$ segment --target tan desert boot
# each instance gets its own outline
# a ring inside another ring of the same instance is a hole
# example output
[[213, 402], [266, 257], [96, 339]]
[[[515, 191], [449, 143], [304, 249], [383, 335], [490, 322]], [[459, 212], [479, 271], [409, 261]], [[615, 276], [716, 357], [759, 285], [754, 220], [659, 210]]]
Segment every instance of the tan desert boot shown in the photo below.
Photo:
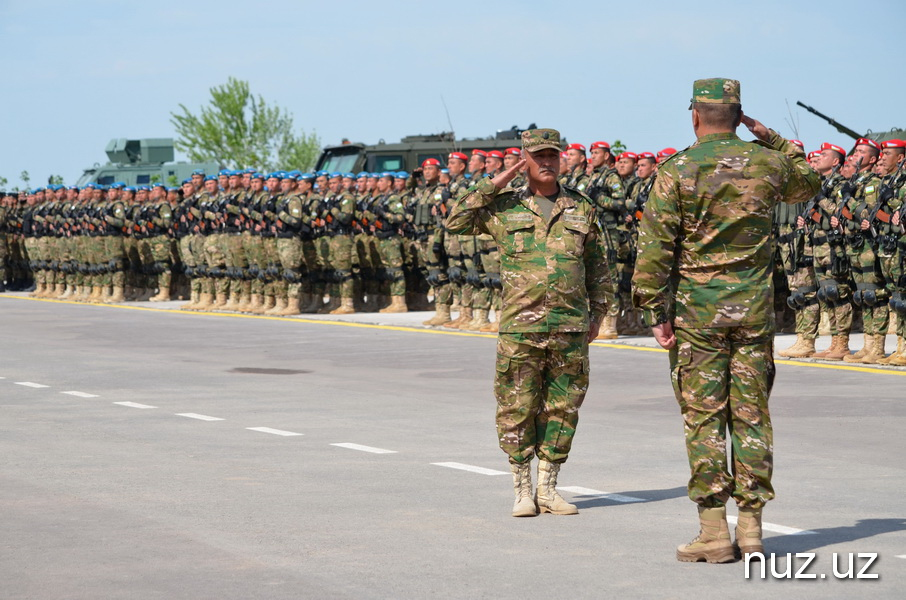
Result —
[[340, 306], [334, 310], [332, 310], [329, 314], [339, 315], [346, 314], [351, 314], [355, 313], [354, 301], [353, 298], [342, 298]]
[[740, 508], [735, 533], [735, 549], [739, 557], [744, 558], [746, 554], [753, 553], [763, 553], [764, 549], [762, 539], [762, 508]]
[[531, 476], [531, 461], [529, 460], [522, 463], [511, 463], [510, 465], [514, 483], [515, 499], [512, 511], [512, 517], [532, 517], [538, 515], [538, 510], [533, 498], [533, 494]]
[[538, 471], [538, 481], [535, 499], [541, 513], [549, 513], [557, 515], [573, 515], [578, 514], [578, 508], [574, 505], [567, 502], [560, 496], [556, 489], [557, 479], [561, 465], [543, 460], [539, 460]]
[[735, 561], [735, 554], [726, 519], [726, 507], [712, 508], [698, 507], [700, 524], [700, 534], [688, 544], [678, 546], [676, 553], [677, 561], [692, 562], [725, 563]]

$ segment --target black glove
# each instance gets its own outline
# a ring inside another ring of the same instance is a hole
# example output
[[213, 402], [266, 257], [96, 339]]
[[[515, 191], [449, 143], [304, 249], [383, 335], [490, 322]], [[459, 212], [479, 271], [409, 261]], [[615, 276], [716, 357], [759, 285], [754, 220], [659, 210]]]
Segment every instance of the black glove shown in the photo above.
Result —
[[465, 278], [465, 282], [470, 285], [477, 288], [483, 287], [482, 280], [480, 275], [476, 269], [470, 267], [467, 271]]
[[438, 269], [429, 269], [428, 274], [426, 280], [430, 286], [435, 287], [440, 286], [441, 282], [441, 271]]
[[449, 278], [452, 283], [462, 284], [464, 281], [462, 270], [459, 266], [452, 265], [448, 267], [447, 272]]

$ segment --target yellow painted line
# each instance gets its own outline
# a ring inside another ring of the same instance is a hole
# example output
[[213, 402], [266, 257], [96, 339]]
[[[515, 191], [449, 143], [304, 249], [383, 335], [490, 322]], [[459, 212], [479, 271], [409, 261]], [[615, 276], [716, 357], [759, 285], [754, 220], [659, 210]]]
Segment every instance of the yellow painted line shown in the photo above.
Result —
[[[115, 304], [91, 304], [60, 300], [23, 297], [0, 294], [0, 298], [100, 307], [193, 316], [221, 317], [276, 321], [322, 325], [331, 325], [356, 328], [432, 334], [465, 337], [475, 337], [489, 339], [496, 339], [497, 335], [493, 333], [479, 333], [443, 330], [406, 326], [383, 325], [343, 321], [260, 315], [251, 315], [222, 312], [209, 312], [187, 311], [139, 306], [130, 306]], [[824, 369], [886, 375], [906, 376], [906, 370], [883, 369], [843, 364], [829, 364], [788, 360], [775, 360], [775, 363], [797, 367]], [[663, 348], [604, 342], [592, 342], [591, 346], [646, 352], [667, 353]]]

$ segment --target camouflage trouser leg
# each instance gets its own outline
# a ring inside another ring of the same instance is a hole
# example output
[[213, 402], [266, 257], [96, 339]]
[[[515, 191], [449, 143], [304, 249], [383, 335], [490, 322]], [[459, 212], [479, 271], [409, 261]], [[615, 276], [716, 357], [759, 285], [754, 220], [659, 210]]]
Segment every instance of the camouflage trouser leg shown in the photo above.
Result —
[[853, 315], [853, 307], [850, 301], [852, 297], [849, 282], [849, 273], [847, 269], [845, 273], [834, 275], [832, 267], [835, 253], [841, 257], [845, 256], [842, 251], [825, 244], [821, 244], [813, 246], [814, 266], [816, 281], [819, 288], [823, 285], [832, 284], [837, 286], [839, 300], [834, 307], [825, 302], [821, 302], [823, 309], [831, 313], [830, 319], [831, 335], [849, 335], [852, 329]]
[[[264, 258], [265, 262], [268, 267], [275, 267], [279, 270], [280, 260], [277, 248], [277, 238], [271, 237], [262, 238]], [[264, 281], [264, 294], [267, 296], [274, 296], [279, 295], [280, 286], [277, 281], [278, 276], [267, 275]]]
[[[773, 358], [773, 324], [754, 327], [696, 329], [676, 328], [677, 345], [670, 351], [671, 379], [684, 421], [686, 444], [691, 473], [688, 489], [690, 498], [703, 507], [721, 507], [732, 496], [740, 507], [758, 508], [775, 496], [771, 482], [773, 466], [773, 436], [768, 401], [775, 373]], [[733, 467], [731, 475], [726, 454], [726, 432], [729, 427], [731, 436]]]
[[433, 286], [435, 302], [442, 305], [450, 305], [452, 302], [452, 289], [446, 272], [442, 267], [442, 257], [435, 252], [435, 244], [443, 245], [443, 230], [435, 230], [433, 237], [419, 242], [419, 256], [422, 266], [428, 271], [439, 271], [439, 283]]
[[10, 280], [8, 266], [9, 254], [7, 234], [3, 232], [0, 232], [0, 284]]
[[875, 306], [871, 306], [865, 303], [855, 302], [861, 305], [861, 309], [863, 321], [863, 332], [868, 335], [886, 334], [889, 323], [889, 315], [888, 298], [875, 253], [871, 245], [866, 242], [859, 249], [851, 249], [850, 258], [853, 277], [857, 287], [854, 293], [854, 302], [860, 293], [873, 292], [878, 302]]
[[354, 248], [352, 235], [337, 235], [329, 237], [330, 264], [338, 279], [339, 291], [340, 298], [354, 298], [354, 283], [352, 279], [352, 265]]
[[209, 268], [217, 268], [221, 270], [221, 275], [213, 278], [212, 286], [215, 294], [226, 294], [229, 290], [229, 279], [225, 276], [226, 258], [223, 251], [222, 236], [225, 234], [211, 234], [206, 237], [204, 247], [205, 259]]
[[817, 281], [813, 267], [803, 267], [798, 269], [787, 278], [791, 292], [799, 291], [805, 299], [805, 306], [796, 309], [796, 333], [807, 339], [816, 339], [820, 322], [820, 313], [817, 295]]
[[309, 292], [323, 298], [325, 288], [322, 279], [323, 271], [318, 253], [318, 240], [314, 239], [302, 239], [303, 261], [306, 267], [306, 280], [303, 284], [303, 292]]
[[259, 275], [261, 271], [266, 268], [266, 262], [265, 264], [262, 238], [249, 232], [245, 232], [242, 237], [243, 249], [249, 268], [253, 270], [254, 275], [250, 274], [253, 278], [250, 283], [250, 293], [257, 295], [263, 294], [264, 288], [264, 283], [263, 278]]
[[115, 235], [104, 237], [104, 251], [108, 262], [113, 261], [113, 271], [108, 273], [104, 280], [104, 285], [111, 285], [115, 287], [124, 287], [125, 283], [125, 262], [124, 239], [122, 236]]
[[232, 274], [229, 278], [229, 290], [231, 294], [240, 295], [247, 286], [243, 274], [247, 272], [248, 262], [244, 248], [244, 237], [248, 234], [242, 233], [226, 233], [223, 237], [224, 248], [226, 255], [226, 263]]
[[392, 237], [378, 240], [381, 255], [381, 259], [386, 271], [387, 279], [389, 283], [389, 292], [391, 296], [404, 296], [406, 292], [406, 282], [403, 267], [402, 242], [399, 237]]
[[578, 411], [585, 397], [589, 380], [587, 332], [566, 333], [499, 333], [497, 348], [495, 391], [497, 403], [496, 421], [500, 447], [509, 457], [510, 462], [521, 463], [530, 459], [535, 454], [547, 461], [561, 463], [567, 459], [578, 421]]
[[171, 248], [171, 241], [169, 237], [162, 235], [148, 239], [149, 261], [152, 266], [154, 283], [152, 287], [156, 287], [160, 291], [165, 291], [169, 293], [171, 287], [172, 277]]
[[301, 291], [303, 257], [302, 242], [300, 237], [277, 239], [277, 249], [282, 269], [283, 281], [280, 290], [281, 298], [294, 299], [298, 301]]
[[184, 270], [186, 270], [190, 292], [196, 293], [200, 293], [201, 289], [201, 280], [198, 276], [194, 274], [194, 270], [197, 266], [192, 249], [192, 243], [194, 239], [194, 235], [187, 235], [178, 240], [178, 249], [180, 260], [183, 265]]
[[386, 271], [386, 266], [383, 262], [379, 246], [379, 240], [373, 235], [368, 235], [366, 246], [371, 267], [371, 272], [369, 277], [366, 281], [366, 286], [365, 290], [369, 297], [386, 293], [387, 286], [383, 278]]
[[[205, 250], [206, 238], [203, 234], [194, 234], [189, 237], [190, 241], [189, 248], [196, 267], [203, 273], [208, 266]], [[209, 277], [205, 275], [197, 275], [193, 280], [192, 287], [193, 290], [197, 289], [200, 293], [213, 293], [213, 280]]]

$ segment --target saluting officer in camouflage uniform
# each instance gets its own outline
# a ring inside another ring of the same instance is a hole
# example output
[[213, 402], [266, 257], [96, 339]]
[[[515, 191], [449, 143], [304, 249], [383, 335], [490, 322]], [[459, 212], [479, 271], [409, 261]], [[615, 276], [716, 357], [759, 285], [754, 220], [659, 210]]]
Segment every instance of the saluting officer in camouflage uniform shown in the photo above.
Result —
[[[698, 504], [701, 532], [691, 543], [677, 547], [678, 561], [730, 562], [736, 559], [727, 524], [725, 504], [732, 496], [740, 510], [735, 542], [740, 552], [762, 552], [761, 519], [762, 506], [772, 498], [773, 439], [768, 400], [774, 377], [773, 348], [774, 324], [772, 275], [773, 253], [771, 237], [772, 213], [776, 202], [803, 203], [819, 190], [818, 175], [808, 167], [802, 150], [741, 112], [739, 81], [718, 78], [693, 83], [692, 122], [697, 139], [694, 145], [661, 164], [640, 225], [638, 257], [634, 279], [635, 300], [660, 345], [670, 350], [671, 377], [685, 424], [687, 451], [692, 473], [688, 486], [690, 498]], [[760, 141], [753, 143], [741, 141], [734, 132], [742, 120]], [[730, 427], [734, 464], [731, 472], [726, 453], [726, 429]]]
[[[561, 464], [567, 460], [588, 383], [588, 342], [595, 337], [604, 311], [603, 290], [612, 285], [599, 241], [594, 206], [585, 195], [556, 183], [561, 137], [555, 129], [539, 129], [522, 132], [523, 159], [493, 179], [483, 178], [453, 208], [446, 224], [451, 232], [461, 234], [481, 232], [492, 236], [500, 249], [503, 295], [497, 352], [495, 391], [497, 402], [497, 426], [500, 445], [509, 457], [516, 496], [512, 516], [535, 516], [539, 510], [556, 514], [576, 514], [578, 509], [561, 498], [555, 489]], [[519, 189], [505, 187], [524, 166], [529, 185]], [[530, 462], [535, 454], [539, 457], [538, 486], [533, 499]]]

